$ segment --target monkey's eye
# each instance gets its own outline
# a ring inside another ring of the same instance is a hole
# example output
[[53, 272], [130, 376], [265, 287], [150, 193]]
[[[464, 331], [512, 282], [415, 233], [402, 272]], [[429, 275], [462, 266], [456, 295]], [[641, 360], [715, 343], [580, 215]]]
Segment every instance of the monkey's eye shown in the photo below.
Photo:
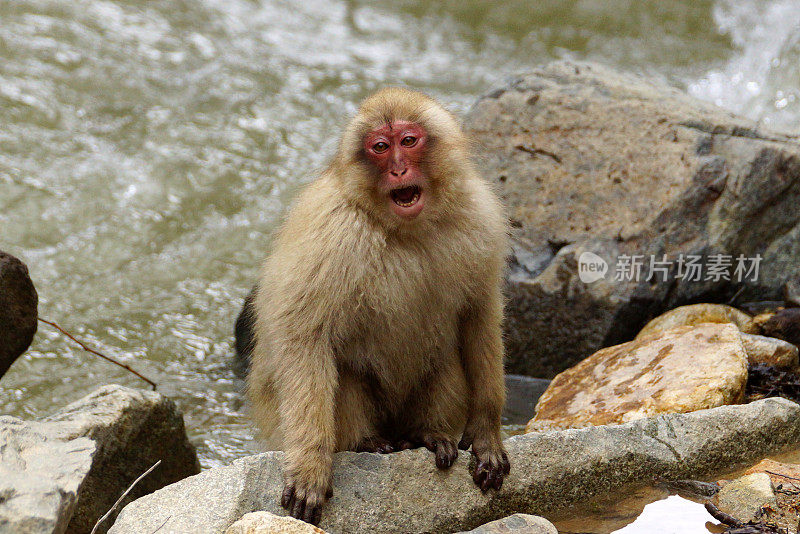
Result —
[[405, 136], [401, 141], [401, 145], [406, 147], [410, 147], [417, 143], [417, 138], [413, 136]]
[[381, 153], [385, 151], [389, 148], [388, 144], [384, 142], [379, 142], [375, 144], [374, 144], [372, 148], [377, 153]]

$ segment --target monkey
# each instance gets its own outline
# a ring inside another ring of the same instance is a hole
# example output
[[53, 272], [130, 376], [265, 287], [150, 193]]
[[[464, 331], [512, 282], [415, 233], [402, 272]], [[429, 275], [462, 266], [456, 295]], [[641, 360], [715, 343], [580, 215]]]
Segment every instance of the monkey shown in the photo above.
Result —
[[461, 450], [473, 449], [472, 478], [481, 490], [500, 489], [511, 467], [501, 439], [501, 413], [505, 400], [502, 328], [504, 299], [502, 291], [508, 248], [508, 224], [501, 201], [474, 167], [467, 139], [454, 116], [431, 97], [409, 89], [389, 87], [366, 98], [342, 134], [334, 156], [319, 177], [302, 191], [276, 234], [242, 325], [246, 332], [251, 325], [254, 339], [241, 345], [251, 352], [246, 388], [253, 417], [264, 435], [278, 435], [285, 451], [284, 484], [280, 502], [292, 516], [318, 525], [324, 504], [332, 494], [332, 460], [334, 452], [347, 450], [385, 453], [423, 446], [433, 452], [437, 468], [449, 469]]

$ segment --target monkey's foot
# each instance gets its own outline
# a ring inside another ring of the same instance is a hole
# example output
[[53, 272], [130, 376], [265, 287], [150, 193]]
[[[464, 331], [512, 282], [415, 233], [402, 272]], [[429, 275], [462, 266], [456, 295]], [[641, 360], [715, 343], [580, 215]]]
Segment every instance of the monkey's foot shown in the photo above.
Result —
[[381, 437], [372, 437], [368, 438], [364, 438], [359, 444], [357, 444], [353, 450], [357, 452], [366, 452], [386, 454], [394, 452], [395, 448], [391, 442]]
[[289, 511], [291, 516], [317, 526], [321, 519], [322, 506], [333, 493], [330, 484], [320, 487], [313, 484], [303, 484], [298, 480], [287, 478], [281, 498], [281, 504], [285, 509]]
[[458, 456], [458, 450], [454, 441], [446, 434], [432, 432], [430, 433], [425, 433], [406, 439], [402, 439], [395, 443], [395, 450], [404, 450], [423, 446], [435, 454], [435, 458], [436, 466], [441, 469], [450, 468]]
[[510, 463], [507, 454], [500, 443], [499, 439], [489, 441], [498, 443], [493, 446], [489, 444], [484, 440], [476, 440], [470, 443], [471, 439], [465, 436], [459, 445], [459, 448], [465, 449], [472, 445], [472, 454], [476, 460], [472, 469], [473, 481], [484, 493], [491, 488], [498, 490], [501, 489], [505, 475], [509, 474], [510, 470]]

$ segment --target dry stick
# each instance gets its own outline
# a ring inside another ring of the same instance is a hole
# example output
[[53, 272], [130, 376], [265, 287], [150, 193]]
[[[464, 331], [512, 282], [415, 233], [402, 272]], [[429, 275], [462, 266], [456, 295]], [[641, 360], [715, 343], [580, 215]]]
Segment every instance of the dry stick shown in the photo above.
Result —
[[161, 463], [160, 458], [158, 461], [134, 481], [107, 512], [97, 521], [90, 534], [95, 534], [102, 522], [107, 519], [120, 504], [130, 492], [136, 484], [151, 472]]
[[157, 387], [156, 383], [142, 375], [127, 365], [113, 359], [91, 348], [73, 336], [57, 324], [39, 317], [38, 320], [55, 328], [82, 347], [85, 350], [125, 369], [151, 385], [153, 390], [155, 391]]
[[[800, 490], [800, 486], [794, 482], [800, 482], [800, 478], [797, 478], [786, 475], [780, 473], [774, 472], [768, 470], [764, 470], [766, 473], [782, 477], [786, 479], [788, 484], [789, 484], [798, 490]], [[796, 492], [791, 493], [796, 495]]]
[[743, 525], [743, 523], [737, 519], [723, 512], [713, 504], [711, 502], [707, 502], [704, 506], [710, 515], [725, 525], [732, 527], [739, 527]]
[[764, 470], [766, 473], [782, 477], [787, 479], [796, 481], [800, 481], [800, 478], [798, 478], [779, 473], [770, 471], [768, 470]]

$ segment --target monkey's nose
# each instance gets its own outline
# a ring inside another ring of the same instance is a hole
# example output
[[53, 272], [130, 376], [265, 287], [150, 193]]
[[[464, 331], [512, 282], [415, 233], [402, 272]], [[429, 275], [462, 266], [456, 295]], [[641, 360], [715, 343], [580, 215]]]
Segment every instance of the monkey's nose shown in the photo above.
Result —
[[407, 168], [405, 168], [399, 171], [393, 170], [389, 170], [390, 175], [397, 177], [401, 177], [407, 173]]

